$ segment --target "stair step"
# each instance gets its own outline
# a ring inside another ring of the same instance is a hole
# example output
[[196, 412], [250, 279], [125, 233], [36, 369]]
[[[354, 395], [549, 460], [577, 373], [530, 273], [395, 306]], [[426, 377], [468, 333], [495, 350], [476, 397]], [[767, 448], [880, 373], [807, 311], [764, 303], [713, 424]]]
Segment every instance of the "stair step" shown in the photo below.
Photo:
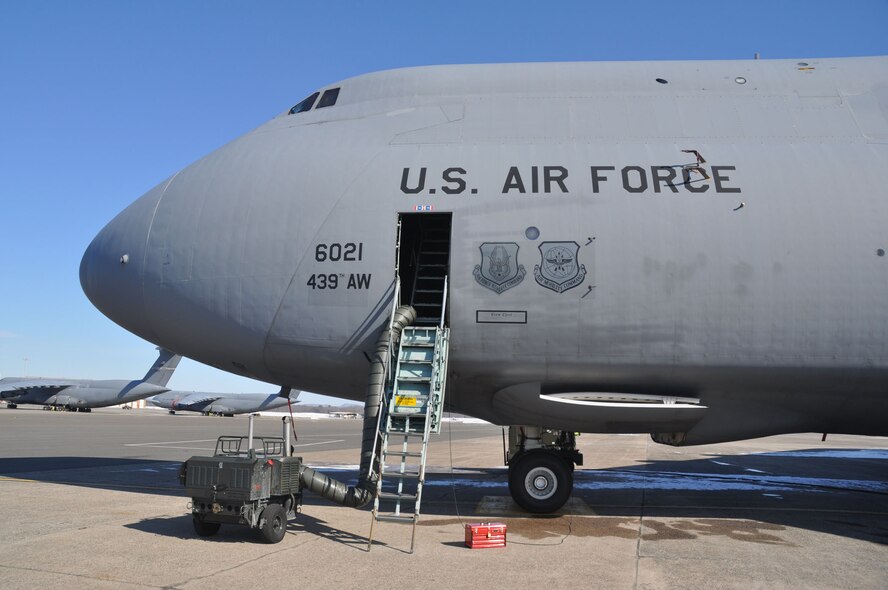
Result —
[[412, 473], [390, 472], [383, 472], [383, 479], [387, 478], [406, 479], [419, 479], [419, 473]]
[[422, 458], [422, 452], [399, 451], [387, 451], [385, 455], [389, 455], [405, 457], [409, 457]]
[[395, 515], [393, 514], [389, 515], [377, 514], [376, 519], [378, 521], [400, 522], [403, 523], [413, 523], [416, 518], [413, 516], [409, 516]]
[[386, 492], [379, 492], [378, 496], [382, 500], [410, 501], [415, 501], [418, 495], [414, 494], [409, 494]]
[[432, 294], [441, 294], [443, 293], [443, 289], [418, 289], [414, 291], [416, 292], [414, 293]]
[[421, 432], [409, 431], [407, 432], [389, 429], [387, 432], [388, 434], [406, 437], [423, 437], [425, 433]]

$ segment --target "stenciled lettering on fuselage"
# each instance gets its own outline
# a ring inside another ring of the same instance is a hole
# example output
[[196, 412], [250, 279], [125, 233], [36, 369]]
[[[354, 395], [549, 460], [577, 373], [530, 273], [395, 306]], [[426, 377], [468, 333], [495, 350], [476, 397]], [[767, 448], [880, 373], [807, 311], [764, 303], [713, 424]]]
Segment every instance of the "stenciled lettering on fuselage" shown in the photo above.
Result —
[[485, 242], [479, 247], [481, 255], [481, 264], [475, 266], [473, 272], [476, 281], [481, 285], [499, 294], [519, 284], [524, 280], [526, 273], [524, 266], [519, 264], [517, 260], [519, 247], [517, 243], [511, 242]]
[[[581, 176], [593, 195], [603, 192], [610, 186], [615, 186], [628, 194], [667, 194], [678, 193], [701, 194], [709, 192], [718, 193], [740, 193], [741, 189], [734, 185], [729, 173], [736, 170], [735, 166], [721, 165], [671, 164], [667, 165], [628, 165], [620, 167], [605, 165], [593, 165], [588, 167], [588, 173]], [[555, 194], [568, 194], [579, 185], [566, 166], [511, 166], [504, 173], [499, 195]], [[447, 167], [438, 174], [428, 167], [412, 168], [404, 167], [400, 181], [400, 193], [407, 195], [443, 195], [479, 194], [478, 187], [470, 185], [470, 172], [465, 167]], [[441, 178], [441, 184], [437, 184], [437, 178]]]
[[534, 277], [537, 283], [546, 288], [558, 293], [562, 293], [579, 285], [584, 281], [586, 274], [585, 266], [579, 263], [578, 258], [580, 246], [574, 241], [547, 241], [539, 245], [541, 260], [540, 264], [534, 266]]
[[[322, 272], [312, 274], [305, 284], [313, 290], [335, 290], [343, 287], [347, 290], [369, 290], [372, 277], [371, 273]], [[329, 243], [318, 243], [315, 247], [315, 262], [324, 264], [326, 266], [349, 262], [360, 263], [364, 262], [364, 242], [331, 242]]]

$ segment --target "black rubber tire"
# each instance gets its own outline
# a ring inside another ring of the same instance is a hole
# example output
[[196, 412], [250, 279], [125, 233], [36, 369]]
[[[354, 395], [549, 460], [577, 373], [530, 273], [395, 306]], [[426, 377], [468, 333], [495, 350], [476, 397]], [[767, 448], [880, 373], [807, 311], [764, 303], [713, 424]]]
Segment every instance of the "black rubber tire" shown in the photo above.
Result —
[[198, 536], [203, 537], [210, 537], [216, 535], [221, 527], [221, 523], [206, 522], [195, 516], [193, 516], [193, 527]]
[[287, 525], [287, 519], [286, 514], [282, 505], [278, 503], [269, 503], [260, 516], [260, 532], [263, 539], [266, 543], [274, 544], [280, 542], [285, 536]]
[[573, 485], [573, 474], [567, 461], [558, 454], [542, 451], [531, 451], [520, 457], [509, 469], [509, 490], [515, 502], [526, 511], [537, 514], [551, 513], [562, 507], [571, 496]]

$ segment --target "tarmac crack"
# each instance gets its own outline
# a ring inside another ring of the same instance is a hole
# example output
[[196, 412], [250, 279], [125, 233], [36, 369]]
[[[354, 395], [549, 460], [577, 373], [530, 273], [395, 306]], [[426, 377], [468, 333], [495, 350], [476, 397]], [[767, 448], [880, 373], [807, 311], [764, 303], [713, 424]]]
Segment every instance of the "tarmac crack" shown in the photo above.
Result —
[[[639, 514], [638, 535], [636, 543], [635, 568], [633, 586], [633, 590], [637, 590], [638, 586], [641, 552], [641, 544], [643, 539], [643, 535], [645, 511], [646, 477], [642, 477], [643, 484], [641, 488], [641, 496], [639, 508]], [[647, 446], [645, 446], [645, 460], [648, 460]]]
[[297, 544], [289, 544], [285, 547], [279, 549], [244, 561], [234, 565], [205, 575], [192, 577], [182, 581], [163, 586], [163, 590], [176, 589], [180, 589], [186, 586], [190, 583], [208, 579], [218, 575], [227, 573], [269, 557], [278, 555], [285, 552], [296, 549], [310, 543], [318, 541], [321, 537], [315, 535], [309, 537]]
[[153, 588], [162, 589], [166, 587], [159, 586], [148, 584], [128, 581], [115, 578], [99, 577], [76, 573], [64, 572], [48, 569], [34, 568], [4, 564], [0, 564], [0, 568], [30, 572], [46, 573], [75, 578], [103, 582], [111, 584], [122, 584], [135, 587], [144, 588]]

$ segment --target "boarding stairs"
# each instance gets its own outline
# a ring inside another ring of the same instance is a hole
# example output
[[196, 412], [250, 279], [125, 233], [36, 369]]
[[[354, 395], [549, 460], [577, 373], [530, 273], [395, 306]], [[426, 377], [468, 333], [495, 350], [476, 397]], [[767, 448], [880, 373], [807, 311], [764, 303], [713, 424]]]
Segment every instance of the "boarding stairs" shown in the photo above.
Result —
[[[395, 367], [386, 401], [385, 415], [380, 424], [380, 453], [377, 488], [374, 500], [368, 547], [372, 545], [374, 523], [383, 521], [412, 524], [410, 553], [413, 552], [416, 528], [419, 518], [429, 439], [431, 434], [440, 433], [446, 384], [449, 329], [443, 326], [444, 302], [443, 297], [438, 326], [411, 326], [404, 328], [399, 343]], [[441, 294], [446, 297], [447, 284], [445, 276]]]

